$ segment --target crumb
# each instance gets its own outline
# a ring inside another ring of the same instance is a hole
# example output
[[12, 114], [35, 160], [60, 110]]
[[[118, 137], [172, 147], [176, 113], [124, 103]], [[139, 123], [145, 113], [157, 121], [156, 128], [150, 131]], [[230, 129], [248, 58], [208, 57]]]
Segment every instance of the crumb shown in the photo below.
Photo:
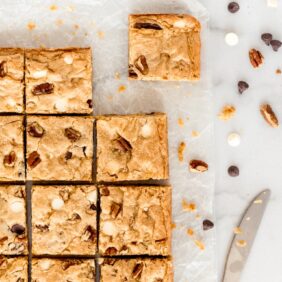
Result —
[[192, 228], [188, 228], [187, 230], [187, 234], [192, 237], [194, 234], [194, 230]]
[[264, 202], [260, 199], [257, 199], [252, 203], [257, 204], [262, 204]]
[[112, 101], [113, 99], [113, 95], [112, 97], [111, 95], [107, 97], [109, 101]]
[[27, 28], [30, 30], [32, 30], [36, 28], [36, 24], [34, 22], [30, 22], [27, 24]]
[[182, 162], [184, 158], [183, 153], [184, 155], [184, 151], [186, 147], [186, 146], [185, 142], [181, 142], [179, 145], [178, 150], [178, 158], [180, 162]]
[[244, 240], [237, 240], [236, 243], [237, 246], [240, 247], [245, 247], [247, 244], [248, 243]]
[[88, 36], [88, 32], [85, 32], [84, 35], [86, 38]]
[[197, 137], [201, 134], [197, 131], [193, 130], [191, 133], [192, 137]]
[[178, 118], [178, 125], [182, 127], [183, 125], [184, 127], [184, 122], [182, 118]]
[[54, 5], [52, 5], [48, 8], [52, 11], [54, 11], [58, 10], [58, 6], [57, 6], [53, 4]]
[[205, 245], [200, 241], [198, 240], [194, 240], [195, 243], [200, 250], [204, 250], [205, 249]]
[[233, 230], [234, 234], [239, 235], [237, 234], [242, 234], [242, 231], [240, 227], [235, 227]]
[[77, 24], [75, 24], [73, 25], [74, 29], [79, 29], [81, 27]]
[[281, 74], [282, 73], [281, 69], [276, 69], [276, 74]]
[[56, 25], [59, 26], [63, 25], [63, 23], [64, 23], [62, 19], [57, 19], [56, 21]]
[[105, 36], [104, 32], [100, 31], [97, 32], [99, 38], [102, 39], [105, 37]]
[[119, 72], [115, 72], [115, 76], [114, 74], [115, 79], [119, 80], [120, 78], [120, 73]]
[[69, 12], [73, 12], [74, 10], [74, 6], [69, 5], [69, 6], [66, 7], [66, 8]]
[[171, 229], [176, 229], [177, 225], [176, 227], [176, 223], [172, 223], [171, 225]]
[[126, 86], [122, 85], [120, 85], [118, 89], [118, 92], [121, 93], [125, 91], [126, 90]]
[[182, 201], [182, 206], [183, 210], [190, 212], [192, 212], [196, 211], [196, 204], [194, 203], [188, 203], [184, 198]]
[[195, 217], [196, 221], [197, 220], [201, 219], [201, 217], [198, 213]]
[[231, 105], [227, 105], [223, 107], [221, 111], [218, 115], [219, 119], [224, 120], [228, 120], [234, 116], [236, 111], [235, 107]]

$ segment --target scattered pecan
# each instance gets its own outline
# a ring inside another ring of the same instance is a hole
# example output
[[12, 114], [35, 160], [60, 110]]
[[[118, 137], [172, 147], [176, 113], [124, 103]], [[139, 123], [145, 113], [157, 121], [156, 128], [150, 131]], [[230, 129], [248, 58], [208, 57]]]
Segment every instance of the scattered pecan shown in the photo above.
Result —
[[7, 72], [7, 65], [6, 61], [2, 61], [0, 64], [0, 77], [2, 78], [6, 76]]
[[190, 163], [190, 171], [193, 172], [204, 172], [208, 170], [208, 164], [200, 160], [191, 160]]
[[12, 150], [9, 154], [4, 156], [3, 163], [5, 167], [13, 167], [15, 166], [16, 158], [17, 160], [16, 153], [13, 151]]
[[249, 58], [251, 63], [254, 68], [258, 68], [259, 67], [263, 64], [264, 58], [260, 51], [259, 51], [255, 49], [251, 49], [249, 52]]
[[277, 118], [270, 105], [268, 104], [264, 104], [260, 106], [260, 111], [263, 117], [268, 124], [272, 127], [277, 128], [279, 126], [279, 122]]
[[129, 65], [128, 74], [129, 78], [133, 79], [137, 79], [138, 78], [138, 74], [133, 70], [133, 66], [131, 65]]
[[86, 227], [83, 233], [83, 237], [82, 235], [84, 241], [95, 241], [96, 239], [96, 234], [97, 234], [95, 229], [91, 226], [90, 225], [86, 226]]
[[114, 145], [114, 148], [119, 151], [125, 153], [132, 150], [132, 147], [129, 141], [128, 141], [124, 138], [120, 136], [118, 138], [113, 141]]
[[105, 254], [106, 255], [110, 255], [110, 256], [118, 254], [117, 253], [117, 249], [114, 247], [110, 247], [106, 249]]
[[72, 153], [73, 152], [67, 151], [65, 155], [65, 159], [68, 160], [72, 158]]
[[102, 187], [100, 191], [101, 191], [101, 195], [104, 196], [109, 196], [110, 194], [110, 192], [108, 188], [106, 187]]
[[111, 210], [110, 214], [111, 214], [113, 218], [116, 218], [120, 212], [122, 208], [122, 205], [118, 203], [113, 202], [111, 206]]
[[39, 95], [52, 94], [54, 91], [54, 84], [46, 82], [47, 83], [43, 83], [35, 86], [32, 90], [32, 94], [35, 95]]
[[16, 235], [21, 235], [25, 233], [25, 227], [19, 224], [14, 224], [11, 228], [11, 232], [18, 234]]
[[137, 263], [134, 268], [132, 272], [132, 277], [135, 279], [140, 279], [144, 266], [143, 263]]
[[36, 122], [33, 122], [29, 124], [28, 123], [27, 130], [28, 134], [33, 137], [40, 138], [44, 135], [45, 131], [43, 127], [41, 126], [35, 121]]
[[71, 127], [67, 128], [66, 127], [64, 135], [70, 140], [73, 142], [74, 142], [78, 141], [81, 137], [81, 133], [80, 132], [76, 130]]
[[33, 151], [32, 154], [31, 152], [27, 160], [28, 165], [32, 168], [35, 168], [41, 161], [41, 159], [39, 153], [37, 151]]
[[134, 64], [138, 71], [142, 73], [143, 75], [147, 75], [149, 73], [149, 69], [146, 58], [144, 55], [140, 55], [134, 62]]
[[158, 30], [162, 30], [162, 27], [157, 24], [153, 23], [142, 23], [138, 22], [134, 24], [134, 28], [139, 29], [149, 29]]
[[214, 227], [214, 223], [211, 221], [207, 219], [206, 218], [203, 222], [203, 230], [206, 231], [212, 229]]
[[49, 231], [49, 225], [43, 225], [39, 224], [34, 226], [38, 229], [39, 229], [40, 232], [44, 233]]

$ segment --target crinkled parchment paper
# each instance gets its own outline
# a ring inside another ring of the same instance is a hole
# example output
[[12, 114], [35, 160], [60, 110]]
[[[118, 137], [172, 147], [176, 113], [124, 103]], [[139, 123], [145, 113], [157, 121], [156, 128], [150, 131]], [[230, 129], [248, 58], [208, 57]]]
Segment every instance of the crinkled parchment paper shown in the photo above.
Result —
[[[175, 282], [211, 282], [216, 280], [215, 230], [203, 231], [201, 222], [206, 218], [213, 219], [214, 170], [213, 149], [212, 97], [210, 90], [206, 60], [208, 15], [204, 7], [195, 0], [87, 0], [60, 1], [38, 0], [0, 0], [0, 46], [8, 46], [39, 47], [92, 46], [94, 61], [94, 92], [95, 114], [111, 113], [118, 114], [161, 111], [167, 113], [169, 118], [170, 181], [173, 186], [173, 220], [176, 226], [173, 232], [173, 254], [175, 270]], [[190, 13], [199, 19], [202, 24], [202, 76], [201, 81], [194, 84], [183, 82], [155, 82], [127, 81], [128, 15], [131, 13]], [[189, 173], [188, 164], [190, 159], [200, 159], [206, 161], [209, 165], [208, 172], [200, 174]], [[186, 143], [183, 162], [179, 162], [177, 154], [178, 145], [182, 140]], [[190, 212], [184, 211], [182, 207], [183, 198], [189, 203], [196, 203], [196, 211]], [[205, 248], [201, 250], [195, 243], [195, 239], [204, 244]], [[194, 236], [187, 236], [187, 228], [193, 228]], [[192, 131], [197, 131], [200, 135], [192, 137]], [[181, 118], [184, 124], [178, 123]]]

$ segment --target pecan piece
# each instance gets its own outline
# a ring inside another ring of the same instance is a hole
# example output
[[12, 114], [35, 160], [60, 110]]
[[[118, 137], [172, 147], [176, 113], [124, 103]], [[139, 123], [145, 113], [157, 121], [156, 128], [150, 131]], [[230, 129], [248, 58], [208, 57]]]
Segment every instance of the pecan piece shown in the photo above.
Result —
[[134, 279], [138, 279], [140, 278], [144, 267], [143, 263], [137, 263], [134, 268], [132, 272], [132, 276]]
[[9, 154], [4, 156], [4, 158], [3, 163], [5, 167], [13, 167], [15, 166], [16, 158], [17, 160], [16, 153], [13, 151], [12, 150]]
[[191, 160], [190, 163], [190, 171], [193, 172], [204, 172], [208, 170], [208, 164], [200, 160]]
[[105, 254], [106, 255], [111, 255], [109, 256], [116, 255], [118, 251], [117, 250], [115, 247], [110, 247], [106, 249]]
[[40, 138], [44, 135], [45, 131], [44, 128], [35, 121], [35, 122], [30, 123], [27, 127], [27, 131], [29, 135], [33, 137]]
[[144, 75], [147, 75], [149, 73], [149, 69], [146, 58], [144, 55], [140, 55], [134, 62], [134, 64], [138, 71]]
[[249, 52], [249, 58], [251, 63], [254, 68], [258, 68], [259, 67], [263, 64], [264, 58], [260, 51], [259, 51], [255, 49], [251, 49]]
[[129, 141], [128, 141], [124, 138], [120, 136], [118, 138], [114, 140], [114, 148], [119, 151], [123, 153], [124, 153], [128, 152], [132, 150], [132, 147]]
[[138, 22], [134, 24], [134, 28], [139, 29], [149, 29], [158, 30], [162, 30], [162, 27], [157, 24], [153, 23], [143, 23]]
[[6, 76], [7, 72], [7, 65], [6, 61], [2, 61], [0, 64], [0, 77], [2, 78]]
[[11, 228], [11, 232], [18, 234], [16, 235], [21, 235], [25, 233], [25, 227], [19, 224], [14, 224]]
[[111, 210], [110, 214], [111, 214], [113, 218], [116, 218], [120, 212], [122, 208], [122, 205], [118, 203], [113, 202], [111, 206]]
[[9, 237], [5, 236], [1, 238], [0, 239], [0, 245], [1, 245], [7, 240], [9, 239], [7, 238]]
[[54, 84], [46, 82], [47, 83], [43, 83], [35, 86], [32, 90], [32, 94], [35, 95], [39, 95], [52, 94], [54, 91]]
[[85, 241], [95, 241], [96, 237], [96, 233], [97, 234], [95, 229], [92, 226], [88, 225], [85, 229], [82, 236], [84, 238], [81, 238]]
[[39, 153], [36, 151], [32, 151], [34, 152], [30, 153], [29, 158], [28, 156], [27, 162], [30, 167], [31, 168], [35, 168], [41, 161], [41, 159]]
[[279, 122], [277, 118], [275, 113], [273, 111], [270, 105], [268, 104], [264, 104], [260, 106], [260, 111], [263, 117], [268, 124], [272, 127], [277, 128], [279, 126]]
[[81, 137], [81, 133], [80, 132], [76, 130], [71, 127], [67, 128], [66, 127], [64, 134], [67, 138], [73, 142], [74, 142], [78, 141]]

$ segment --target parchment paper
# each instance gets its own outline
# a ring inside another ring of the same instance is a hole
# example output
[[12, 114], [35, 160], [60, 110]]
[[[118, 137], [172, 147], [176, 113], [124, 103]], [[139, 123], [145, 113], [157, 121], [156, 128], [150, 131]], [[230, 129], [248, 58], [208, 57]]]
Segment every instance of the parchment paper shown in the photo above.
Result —
[[[203, 231], [202, 226], [202, 221], [207, 218], [213, 220], [214, 169], [213, 150], [214, 152], [213, 135], [212, 96], [210, 88], [206, 50], [208, 46], [208, 13], [200, 3], [195, 0], [91, 0], [56, 1], [41, 0], [0, 0], [0, 46], [37, 47], [92, 46], [94, 61], [94, 94], [95, 114], [119, 114], [160, 111], [168, 113], [169, 121], [170, 180], [173, 187], [173, 220], [176, 226], [173, 232], [173, 254], [176, 282], [212, 282], [216, 280], [215, 230]], [[202, 24], [202, 76], [201, 81], [193, 84], [185, 82], [157, 82], [127, 81], [128, 13], [190, 13], [199, 19]], [[200, 159], [206, 161], [209, 165], [208, 172], [201, 174], [191, 174], [188, 169], [188, 164], [190, 159]], [[183, 163], [178, 162], [177, 149], [181, 141], [187, 143]], [[182, 199], [196, 204], [196, 211], [192, 212], [184, 211], [182, 207]], [[202, 242], [205, 247], [204, 251], [195, 245], [195, 240]], [[191, 228], [195, 231], [193, 236], [187, 236], [187, 228]], [[192, 137], [192, 131], [199, 131], [199, 137]], [[178, 118], [183, 119], [183, 126], [179, 125]]]

